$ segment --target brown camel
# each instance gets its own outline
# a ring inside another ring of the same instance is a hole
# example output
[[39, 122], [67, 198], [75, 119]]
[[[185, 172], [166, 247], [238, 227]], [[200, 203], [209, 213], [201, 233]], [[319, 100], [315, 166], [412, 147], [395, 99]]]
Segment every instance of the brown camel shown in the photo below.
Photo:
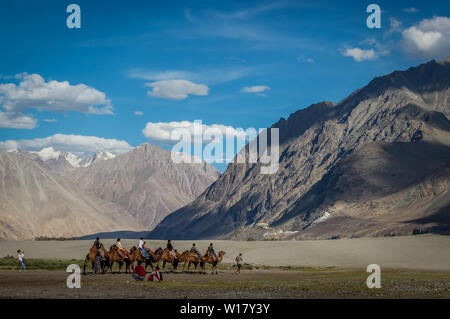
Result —
[[134, 265], [135, 260], [140, 266], [141, 263], [145, 263], [145, 270], [149, 264], [151, 268], [154, 269], [152, 262], [156, 263], [158, 265], [161, 258], [162, 252], [162, 248], [158, 248], [154, 253], [150, 249], [146, 248], [147, 251], [149, 256], [149, 259], [145, 259], [145, 258], [137, 247], [133, 246], [130, 250], [129, 254], [130, 258], [130, 264]]
[[188, 267], [187, 271], [189, 272], [189, 271], [191, 264], [194, 264], [196, 270], [202, 256], [200, 256], [193, 252], [190, 252], [186, 259], [184, 264], [183, 269], [184, 271], [186, 263], [188, 263]]
[[[174, 249], [175, 255], [178, 258], [174, 258], [174, 257], [166, 247], [162, 252], [161, 259], [163, 262], [163, 264], [162, 269], [165, 270], [165, 266], [167, 262], [173, 266], [173, 271], [177, 271], [176, 270], [180, 261], [179, 258], [185, 258]], [[181, 260], [184, 261], [184, 260], [185, 259]]]
[[206, 272], [205, 268], [205, 264], [208, 263], [212, 264], [212, 274], [214, 274], [214, 270], [217, 275], [217, 264], [221, 262], [225, 253], [224, 251], [220, 251], [218, 254], [216, 261], [213, 256], [208, 252], [203, 256], [202, 255], [200, 265], [203, 272]]
[[117, 262], [119, 266], [119, 274], [120, 274], [123, 263], [127, 264], [126, 265], [126, 269], [125, 272], [128, 274], [130, 266], [129, 268], [130, 261], [129, 254], [124, 248], [125, 252], [125, 256], [123, 257], [120, 252], [118, 247], [116, 245], [112, 245], [109, 252], [108, 253], [109, 259], [108, 257], [109, 263], [109, 268], [112, 274], [112, 269], [114, 262]]
[[[87, 264], [91, 263], [93, 269], [95, 259], [95, 255], [96, 257], [98, 251], [96, 246], [92, 246], [89, 253], [86, 256], [84, 263], [83, 270], [83, 272], [86, 276], [86, 268]], [[102, 260], [101, 265], [102, 273], [104, 274], [106, 269], [109, 265], [109, 253], [104, 247], [101, 243], [100, 247], [103, 252], [104, 256], [104, 260]]]
[[174, 267], [173, 271], [175, 272], [177, 270], [178, 264], [184, 262], [182, 271], [184, 272], [185, 267], [187, 259], [188, 259], [190, 252], [187, 250], [186, 250], [181, 254], [179, 254], [175, 249], [175, 253], [177, 257], [176, 262], [177, 260], [176, 264], [174, 261], [173, 265]]

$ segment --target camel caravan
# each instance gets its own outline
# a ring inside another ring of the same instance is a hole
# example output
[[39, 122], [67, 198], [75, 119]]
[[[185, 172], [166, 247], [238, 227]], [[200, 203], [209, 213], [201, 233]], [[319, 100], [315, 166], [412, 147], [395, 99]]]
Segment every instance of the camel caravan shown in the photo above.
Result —
[[143, 238], [139, 240], [138, 247], [134, 246], [128, 251], [123, 248], [119, 238], [107, 251], [100, 241], [100, 238], [97, 238], [86, 257], [84, 263], [83, 272], [86, 276], [86, 267], [91, 263], [94, 274], [100, 273], [104, 274], [109, 270], [112, 274], [114, 262], [118, 264], [118, 273], [121, 273], [122, 266], [125, 264], [125, 274], [131, 273], [135, 264], [139, 265], [145, 264], [144, 269], [147, 270], [148, 265], [152, 270], [159, 269], [160, 262], [162, 262], [162, 270], [165, 270], [167, 263], [173, 267], [173, 272], [177, 272], [179, 265], [183, 264], [181, 272], [185, 272], [186, 264], [188, 273], [192, 264], [194, 266], [194, 271], [197, 270], [198, 265], [200, 265], [200, 273], [206, 273], [206, 264], [212, 264], [212, 274], [217, 274], [217, 265], [222, 261], [225, 251], [220, 251], [216, 255], [212, 242], [204, 255], [196, 249], [195, 242], [190, 250], [186, 250], [180, 254], [172, 245], [171, 240], [168, 240], [167, 246], [164, 250], [160, 247], [153, 251], [145, 246]]

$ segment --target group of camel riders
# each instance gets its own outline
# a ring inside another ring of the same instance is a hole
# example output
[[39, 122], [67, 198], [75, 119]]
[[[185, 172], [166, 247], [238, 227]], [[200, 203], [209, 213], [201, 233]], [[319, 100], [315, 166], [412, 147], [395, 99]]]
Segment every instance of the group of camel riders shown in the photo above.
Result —
[[[145, 246], [146, 242], [145, 242], [143, 237], [141, 237], [138, 243], [138, 248], [145, 259], [147, 260], [151, 259]], [[127, 251], [123, 247], [120, 241], [120, 237], [116, 241], [115, 246], [117, 247], [122, 258], [126, 259], [129, 258]], [[167, 240], [167, 246], [166, 246], [169, 252], [174, 259], [177, 259], [176, 251], [173, 246], [171, 240]], [[101, 248], [102, 245], [98, 236], [94, 242], [94, 246], [98, 249], [97, 250], [100, 254], [100, 255], [104, 256], [104, 252]], [[212, 242], [210, 244], [205, 255], [210, 254], [214, 260], [217, 260], [217, 256], [214, 250]], [[189, 252], [196, 254], [199, 261], [201, 257], [201, 253], [197, 249], [194, 242]]]

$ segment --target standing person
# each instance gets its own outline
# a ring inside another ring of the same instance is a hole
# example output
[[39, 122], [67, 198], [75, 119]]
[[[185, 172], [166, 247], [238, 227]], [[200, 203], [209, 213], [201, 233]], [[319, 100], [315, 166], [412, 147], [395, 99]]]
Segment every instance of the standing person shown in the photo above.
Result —
[[97, 252], [96, 257], [95, 255], [93, 274], [96, 275], [97, 275], [101, 273], [101, 265], [102, 257], [100, 253], [101, 252]]
[[139, 242], [138, 245], [139, 250], [140, 248], [141, 253], [147, 261], [149, 258], [149, 256], [147, 251], [145, 247], [145, 243], [144, 242], [143, 237], [141, 237]]
[[211, 254], [213, 257], [215, 262], [217, 260], [217, 256], [215, 252], [213, 247], [213, 243], [210, 243], [210, 246], [208, 248], [207, 253]]
[[17, 251], [18, 257], [18, 259], [20, 263], [20, 267], [19, 272], [23, 270], [25, 273], [25, 264], [23, 259], [24, 255], [24, 252], [20, 250]]
[[237, 264], [237, 267], [236, 274], [240, 274], [240, 272], [242, 265], [243, 258], [242, 257], [242, 253], [239, 253], [239, 254], [236, 258], [235, 260]]
[[167, 247], [167, 248], [174, 259], [177, 259], [177, 257], [175, 253], [174, 249], [171, 243], [171, 240], [168, 240]]
[[159, 271], [159, 267], [157, 265], [154, 271], [149, 275], [148, 281], [159, 282], [157, 281], [162, 281], [163, 279], [162, 275]]
[[133, 278], [137, 281], [143, 281], [145, 279], [146, 273], [144, 266], [138, 265], [134, 268], [132, 275]]

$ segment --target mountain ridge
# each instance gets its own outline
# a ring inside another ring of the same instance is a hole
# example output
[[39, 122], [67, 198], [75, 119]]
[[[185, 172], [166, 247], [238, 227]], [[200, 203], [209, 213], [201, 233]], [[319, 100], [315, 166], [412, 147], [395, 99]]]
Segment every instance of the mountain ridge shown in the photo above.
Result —
[[[448, 59], [440, 62], [433, 61], [402, 71], [395, 71], [387, 75], [373, 79], [368, 85], [355, 91], [338, 103], [322, 102], [292, 113], [287, 120], [282, 118], [272, 126], [280, 129], [280, 166], [277, 174], [262, 176], [257, 168], [260, 164], [239, 164], [231, 163], [221, 177], [192, 203], [169, 215], [148, 235], [153, 238], [171, 238], [175, 239], [198, 238], [245, 238], [246, 234], [254, 231], [251, 226], [259, 222], [269, 223], [275, 230], [297, 231], [294, 237], [300, 238], [305, 231], [293, 222], [289, 224], [283, 216], [294, 209], [294, 204], [340, 162], [345, 160], [369, 143], [415, 143], [420, 141], [450, 146], [449, 101], [450, 66]], [[297, 211], [290, 214], [306, 221], [319, 218], [320, 211]], [[349, 229], [345, 232], [327, 228], [330, 236], [358, 236], [358, 229]], [[407, 234], [413, 230], [400, 227], [389, 232], [396, 234]], [[313, 225], [317, 235], [312, 232], [309, 238], [319, 238], [320, 224]], [[380, 161], [390, 154], [380, 152]], [[284, 220], [283, 224], [273, 224], [278, 220]], [[425, 216], [431, 212], [419, 211]], [[388, 179], [386, 187], [393, 182]], [[257, 235], [262, 238], [262, 230]]]

